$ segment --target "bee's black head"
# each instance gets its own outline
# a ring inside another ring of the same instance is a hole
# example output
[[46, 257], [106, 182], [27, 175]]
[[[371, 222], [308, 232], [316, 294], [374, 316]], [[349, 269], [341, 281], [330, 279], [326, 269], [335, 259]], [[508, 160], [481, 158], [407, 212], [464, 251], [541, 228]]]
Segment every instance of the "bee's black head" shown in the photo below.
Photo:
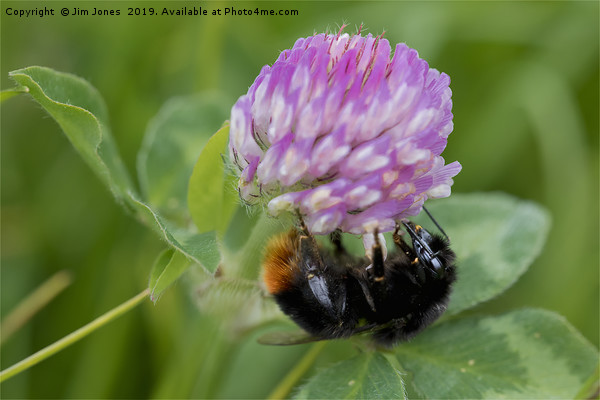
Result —
[[439, 276], [443, 276], [452, 265], [454, 260], [454, 253], [450, 250], [448, 242], [446, 239], [440, 236], [431, 234], [424, 228], [409, 221], [403, 223], [412, 240], [413, 248], [420, 262], [426, 267]]

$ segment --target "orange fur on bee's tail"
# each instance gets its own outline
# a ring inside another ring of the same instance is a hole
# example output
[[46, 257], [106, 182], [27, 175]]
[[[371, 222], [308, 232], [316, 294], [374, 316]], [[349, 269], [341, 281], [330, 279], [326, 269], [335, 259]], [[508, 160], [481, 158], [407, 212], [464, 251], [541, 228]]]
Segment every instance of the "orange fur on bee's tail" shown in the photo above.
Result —
[[293, 283], [294, 275], [299, 272], [298, 261], [298, 233], [293, 229], [288, 232], [280, 235], [270, 240], [266, 247], [263, 263], [264, 274], [263, 278], [268, 291], [272, 294], [280, 293], [290, 289]]

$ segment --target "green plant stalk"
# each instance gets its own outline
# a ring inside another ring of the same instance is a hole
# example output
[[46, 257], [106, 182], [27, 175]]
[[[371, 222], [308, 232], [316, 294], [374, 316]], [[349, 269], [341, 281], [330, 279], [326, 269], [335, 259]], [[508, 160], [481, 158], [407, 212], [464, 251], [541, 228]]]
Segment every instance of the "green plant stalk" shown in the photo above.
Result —
[[1, 332], [0, 341], [0, 345], [2, 345], [31, 318], [67, 287], [69, 286], [72, 281], [71, 275], [67, 270], [63, 270], [56, 273], [36, 289], [25, 299], [8, 315], [4, 318], [0, 324]]
[[600, 392], [600, 369], [598, 366], [593, 374], [589, 378], [584, 384], [577, 395], [576, 394], [575, 399], [598, 399]]
[[0, 383], [33, 366], [71, 345], [111, 321], [131, 310], [149, 296], [149, 288], [134, 297], [118, 306], [89, 323], [54, 343], [46, 347], [23, 360], [0, 372]]
[[314, 344], [311, 348], [296, 365], [285, 377], [275, 389], [271, 393], [268, 397], [270, 400], [287, 398], [286, 397], [291, 391], [295, 385], [304, 375], [313, 364], [319, 354], [325, 346], [327, 342], [325, 340]]

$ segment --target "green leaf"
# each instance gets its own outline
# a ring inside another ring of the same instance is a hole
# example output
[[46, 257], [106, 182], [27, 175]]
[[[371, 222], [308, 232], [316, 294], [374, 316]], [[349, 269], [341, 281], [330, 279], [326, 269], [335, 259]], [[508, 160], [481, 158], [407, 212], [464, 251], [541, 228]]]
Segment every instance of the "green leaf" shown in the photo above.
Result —
[[185, 229], [179, 228], [169, 221], [163, 218], [153, 210], [150, 206], [131, 196], [130, 198], [135, 204], [138, 209], [140, 218], [166, 240], [169, 245], [178, 250], [211, 273], [215, 272], [221, 258], [216, 239], [216, 235], [214, 231], [197, 234]]
[[[547, 237], [550, 225], [550, 217], [542, 207], [530, 201], [524, 201], [502, 193], [478, 193], [466, 195], [456, 194], [447, 199], [426, 204], [429, 210], [449, 236], [451, 241], [451, 246], [458, 256], [457, 264], [458, 278], [453, 291], [447, 314], [455, 314], [497, 296], [508, 288], [521, 276], [540, 253]], [[432, 232], [437, 230], [426, 215], [421, 215], [416, 220]]]
[[414, 377], [414, 386], [427, 398], [573, 398], [595, 369], [598, 362], [598, 352], [562, 317], [545, 310], [525, 309], [494, 317], [472, 317], [441, 323], [427, 330], [410, 342], [399, 345], [396, 351], [398, 362]]
[[138, 154], [137, 165], [139, 182], [144, 199], [154, 208], [173, 220], [184, 221], [188, 219], [187, 194], [189, 181], [195, 163], [204, 146], [212, 135], [223, 123], [228, 116], [231, 104], [225, 97], [215, 93], [203, 93], [190, 96], [180, 97], [169, 100], [150, 123], [145, 134], [142, 146]]
[[384, 356], [378, 353], [363, 353], [323, 370], [313, 377], [296, 395], [296, 399], [379, 399], [406, 399], [403, 381], [400, 373], [388, 362]]
[[86, 81], [73, 75], [54, 71], [48, 68], [38, 67], [30, 67], [10, 72], [9, 76], [20, 86], [17, 90], [26, 90], [58, 123], [69, 140], [91, 168], [110, 189], [119, 202], [125, 200], [127, 191], [134, 191], [133, 185], [115, 146], [110, 132], [106, 107], [99, 93]]
[[149, 286], [151, 300], [156, 303], [163, 291], [178, 279], [187, 269], [192, 264], [182, 253], [174, 251], [173, 249], [167, 249], [161, 253], [155, 262], [151, 272]]
[[225, 125], [214, 134], [205, 146], [196, 163], [189, 183], [188, 204], [192, 218], [200, 233], [213, 230], [223, 233], [232, 217], [239, 200], [235, 188], [235, 178], [225, 167], [222, 157], [226, 150], [229, 132], [229, 126]]
[[25, 87], [21, 87], [19, 88], [9, 89], [0, 91], [0, 103], [1, 103], [15, 96], [20, 94], [27, 93], [28, 89]]
[[199, 234], [177, 227], [177, 225], [161, 216], [157, 211], [140, 199], [139, 195], [133, 185], [115, 146], [110, 132], [106, 107], [99, 93], [85, 80], [72, 75], [54, 71], [48, 68], [38, 67], [30, 67], [15, 71], [8, 74], [21, 86], [16, 90], [25, 90], [56, 120], [69, 140], [91, 168], [110, 189], [118, 201], [159, 234], [173, 247], [211, 272], [216, 270], [220, 257], [214, 232]]
[[229, 250], [234, 251], [241, 249], [248, 241], [256, 224], [262, 218], [263, 214], [261, 210], [253, 209], [247, 209], [246, 207], [239, 205], [236, 209], [232, 217], [223, 239], [223, 241]]

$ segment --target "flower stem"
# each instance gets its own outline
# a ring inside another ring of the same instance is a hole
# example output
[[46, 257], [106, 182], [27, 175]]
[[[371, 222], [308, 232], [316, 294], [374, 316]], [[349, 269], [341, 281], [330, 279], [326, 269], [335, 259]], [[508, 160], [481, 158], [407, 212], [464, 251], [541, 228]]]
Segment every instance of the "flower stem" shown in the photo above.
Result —
[[4, 318], [0, 324], [1, 329], [0, 344], [1, 346], [30, 319], [45, 306], [55, 297], [62, 292], [65, 288], [69, 286], [72, 280], [71, 275], [68, 271], [63, 270], [56, 273], [41, 285], [25, 299], [8, 315]]
[[0, 383], [33, 366], [45, 359], [53, 355], [86, 336], [101, 327], [125, 313], [131, 310], [149, 296], [149, 288], [134, 297], [106, 313], [54, 343], [46, 347], [23, 360], [0, 372]]
[[302, 377], [312, 365], [321, 351], [325, 347], [326, 343], [325, 340], [314, 344], [311, 348], [291, 371], [286, 376], [280, 383], [271, 393], [267, 398], [271, 400], [276, 399], [283, 399], [290, 393], [294, 386]]

